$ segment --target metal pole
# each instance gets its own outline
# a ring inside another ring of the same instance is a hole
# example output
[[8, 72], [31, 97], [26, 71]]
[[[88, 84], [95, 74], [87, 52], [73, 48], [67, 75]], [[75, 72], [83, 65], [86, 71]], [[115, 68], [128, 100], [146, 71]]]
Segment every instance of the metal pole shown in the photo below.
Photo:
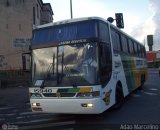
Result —
[[70, 0], [70, 7], [71, 19], [73, 18], [72, 7], [72, 0]]
[[145, 40], [145, 36], [144, 38], [144, 47], [146, 43]]

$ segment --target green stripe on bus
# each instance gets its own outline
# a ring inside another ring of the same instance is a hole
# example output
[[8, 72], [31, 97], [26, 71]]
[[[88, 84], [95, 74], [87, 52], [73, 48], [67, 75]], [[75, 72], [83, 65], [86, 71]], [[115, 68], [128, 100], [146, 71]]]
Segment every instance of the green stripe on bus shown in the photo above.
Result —
[[121, 56], [123, 66], [126, 80], [128, 88], [130, 92], [134, 89], [135, 89], [136, 85], [135, 84], [135, 78], [133, 73], [135, 72], [133, 72], [135, 68], [134, 64], [134, 60], [130, 57], [126, 56]]
[[68, 92], [72, 93], [79, 92], [80, 89], [78, 88], [70, 88], [69, 87]]

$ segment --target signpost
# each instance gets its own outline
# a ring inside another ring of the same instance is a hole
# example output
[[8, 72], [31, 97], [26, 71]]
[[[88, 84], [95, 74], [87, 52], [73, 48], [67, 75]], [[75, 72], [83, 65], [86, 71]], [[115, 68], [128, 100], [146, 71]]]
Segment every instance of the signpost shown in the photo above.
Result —
[[29, 38], [15, 38], [13, 41], [13, 46], [16, 47], [29, 47], [31, 44], [31, 39]]

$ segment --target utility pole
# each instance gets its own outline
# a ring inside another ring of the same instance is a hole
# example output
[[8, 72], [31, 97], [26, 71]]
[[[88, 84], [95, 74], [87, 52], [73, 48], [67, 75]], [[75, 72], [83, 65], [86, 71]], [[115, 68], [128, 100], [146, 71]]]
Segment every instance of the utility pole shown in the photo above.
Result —
[[144, 47], [146, 43], [145, 40], [145, 36], [143, 41]]
[[72, 7], [72, 0], [70, 0], [70, 7], [71, 19], [73, 18]]

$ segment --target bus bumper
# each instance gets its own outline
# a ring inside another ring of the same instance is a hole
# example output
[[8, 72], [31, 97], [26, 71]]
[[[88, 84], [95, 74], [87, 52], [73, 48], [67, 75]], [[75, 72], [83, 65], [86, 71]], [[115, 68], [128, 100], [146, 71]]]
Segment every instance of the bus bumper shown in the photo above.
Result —
[[102, 98], [93, 98], [91, 99], [30, 99], [30, 101], [33, 113], [34, 112], [39, 112], [50, 113], [73, 114], [99, 114], [105, 111], [106, 110], [106, 106], [104, 100], [103, 102]]

